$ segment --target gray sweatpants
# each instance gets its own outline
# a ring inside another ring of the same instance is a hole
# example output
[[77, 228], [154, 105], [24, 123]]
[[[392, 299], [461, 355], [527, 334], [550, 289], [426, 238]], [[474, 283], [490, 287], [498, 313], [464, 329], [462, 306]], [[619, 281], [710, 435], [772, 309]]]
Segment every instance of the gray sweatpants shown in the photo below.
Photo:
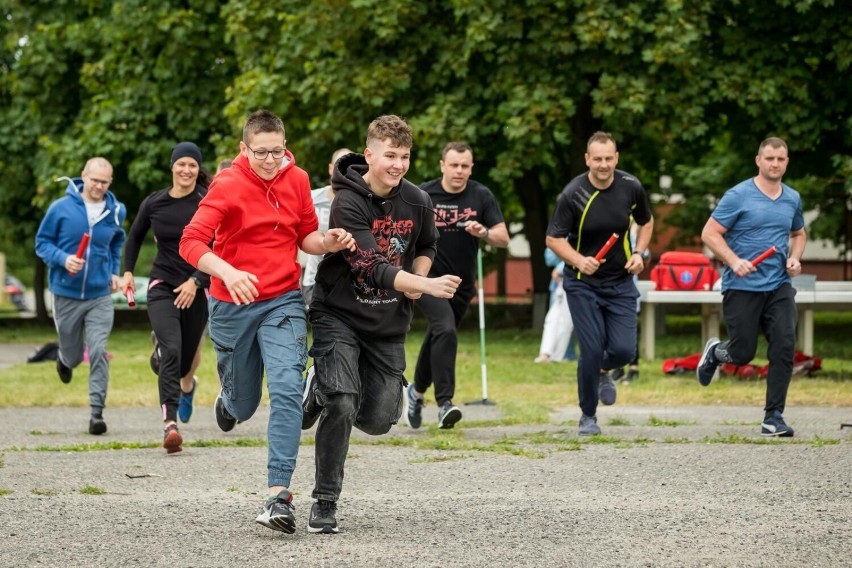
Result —
[[106, 354], [107, 339], [112, 329], [114, 318], [114, 308], [111, 295], [89, 300], [77, 300], [64, 297], [54, 296], [54, 320], [59, 340], [59, 356], [63, 364], [74, 369], [84, 360], [84, 346], [88, 345], [88, 354], [90, 367], [89, 376], [89, 395], [92, 414], [100, 414], [104, 408], [109, 379], [109, 366]]

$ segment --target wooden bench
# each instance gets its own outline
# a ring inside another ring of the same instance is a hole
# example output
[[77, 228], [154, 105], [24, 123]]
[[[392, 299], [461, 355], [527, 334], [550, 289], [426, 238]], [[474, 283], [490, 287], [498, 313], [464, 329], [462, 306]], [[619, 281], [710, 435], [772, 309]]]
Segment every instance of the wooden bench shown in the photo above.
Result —
[[[722, 318], [722, 296], [720, 291], [657, 291], [653, 289], [653, 282], [640, 280], [639, 287], [641, 300], [640, 351], [645, 359], [655, 359], [655, 350], [657, 306], [682, 304], [699, 305], [701, 310], [701, 328], [702, 342], [699, 350], [710, 337], [719, 337]], [[852, 282], [840, 281], [815, 281], [812, 276], [794, 278], [794, 286], [797, 290], [796, 299], [798, 314], [797, 342], [800, 350], [809, 355], [813, 355], [814, 341], [814, 311], [852, 310]]]

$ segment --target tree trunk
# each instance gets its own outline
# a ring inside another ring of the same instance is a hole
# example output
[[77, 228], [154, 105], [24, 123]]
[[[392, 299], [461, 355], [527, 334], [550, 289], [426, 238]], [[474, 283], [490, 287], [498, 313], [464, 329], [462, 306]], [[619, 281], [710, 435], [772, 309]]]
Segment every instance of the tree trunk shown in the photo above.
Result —
[[550, 270], [544, 263], [544, 243], [548, 219], [547, 214], [547, 203], [539, 175], [537, 170], [525, 170], [520, 177], [514, 180], [514, 189], [524, 209], [524, 231], [530, 247], [530, 254], [533, 282], [533, 328], [538, 329], [543, 326], [543, 321], [547, 308], [547, 301], [549, 293]]
[[39, 323], [49, 323], [50, 319], [48, 315], [45, 300], [45, 289], [46, 267], [40, 258], [35, 258], [35, 268], [33, 282], [33, 286], [35, 305], [36, 318]]

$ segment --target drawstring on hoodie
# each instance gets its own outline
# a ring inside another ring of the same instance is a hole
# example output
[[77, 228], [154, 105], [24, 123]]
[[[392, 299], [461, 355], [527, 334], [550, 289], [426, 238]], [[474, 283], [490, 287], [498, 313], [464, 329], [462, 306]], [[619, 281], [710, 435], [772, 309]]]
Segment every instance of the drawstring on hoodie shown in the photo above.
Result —
[[[267, 187], [266, 196], [267, 201], [275, 210], [277, 216], [277, 220], [275, 225], [272, 231], [276, 231], [280, 223], [280, 212], [279, 210], [280, 206], [276, 196], [271, 187]], [[272, 200], [270, 200], [270, 193], [272, 197]]]
[[[270, 206], [275, 210], [277, 219], [272, 231], [276, 231], [280, 224], [280, 207], [278, 199], [273, 190], [272, 186], [283, 170], [283, 162], [281, 167], [267, 186], [266, 180], [265, 180], [258, 175], [252, 168], [248, 168], [251, 173], [255, 176], [266, 190], [266, 199]], [[269, 198], [271, 193], [272, 199]]]

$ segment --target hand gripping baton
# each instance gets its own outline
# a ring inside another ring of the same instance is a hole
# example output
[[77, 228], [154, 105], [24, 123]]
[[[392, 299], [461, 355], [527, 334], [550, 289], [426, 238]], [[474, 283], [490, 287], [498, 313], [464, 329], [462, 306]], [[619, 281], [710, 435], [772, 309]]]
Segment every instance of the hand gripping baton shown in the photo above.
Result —
[[595, 256], [595, 260], [601, 261], [616, 242], [619, 236], [617, 233], [613, 233]]
[[750, 263], [755, 267], [770, 256], [776, 252], [777, 252], [777, 248], [775, 246], [771, 246], [771, 247], [762, 253], [757, 257]]
[[[88, 233], [84, 233], [78, 246], [75, 256], [82, 259], [90, 240], [90, 234]], [[76, 274], [76, 271], [68, 271], [72, 276]]]

